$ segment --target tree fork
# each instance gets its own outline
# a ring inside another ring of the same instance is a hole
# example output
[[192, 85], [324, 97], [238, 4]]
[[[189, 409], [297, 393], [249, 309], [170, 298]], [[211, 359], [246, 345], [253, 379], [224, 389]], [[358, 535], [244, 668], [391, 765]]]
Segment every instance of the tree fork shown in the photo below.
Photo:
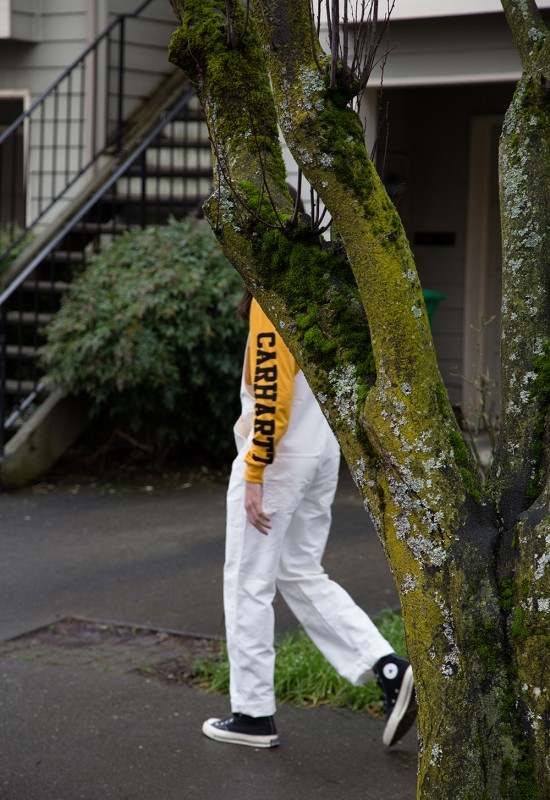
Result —
[[[171, 0], [182, 24], [172, 43], [171, 58], [195, 79], [211, 132], [217, 187], [205, 208], [227, 254], [269, 314], [299, 362], [337, 434], [355, 480], [374, 517], [400, 593], [409, 648], [420, 699], [421, 756], [418, 798], [465, 800], [542, 797], [532, 776], [542, 777], [544, 768], [530, 760], [532, 709], [518, 694], [518, 677], [510, 652], [530, 649], [536, 637], [521, 595], [524, 570], [499, 571], [501, 545], [508, 541], [511, 566], [516, 558], [511, 535], [515, 521], [504, 529], [488, 496], [484, 499], [471, 457], [454, 419], [437, 367], [410, 250], [397, 216], [366, 153], [358, 118], [346, 106], [351, 94], [338, 86], [338, 69], [332, 70], [312, 31], [306, 0], [257, 1], [245, 32], [243, 9], [236, 0]], [[275, 126], [277, 115], [296, 158], [330, 210], [347, 253], [312, 239], [306, 224], [288, 226], [293, 213]], [[527, 569], [536, 541], [529, 533], [534, 521], [529, 519], [519, 531], [520, 556]], [[374, 349], [374, 369], [369, 340], [369, 325]], [[330, 91], [330, 72], [337, 80]]]

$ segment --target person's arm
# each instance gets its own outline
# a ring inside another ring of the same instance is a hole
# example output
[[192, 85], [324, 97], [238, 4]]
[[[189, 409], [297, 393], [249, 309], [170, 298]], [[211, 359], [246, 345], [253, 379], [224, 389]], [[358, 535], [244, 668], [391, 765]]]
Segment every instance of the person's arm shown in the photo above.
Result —
[[295, 360], [270, 321], [257, 303], [253, 300], [250, 311], [249, 366], [255, 400], [254, 411], [254, 431], [251, 445], [245, 457], [246, 467], [245, 506], [249, 521], [262, 533], [267, 534], [269, 527], [269, 518], [263, 510], [263, 475], [265, 467], [275, 459], [278, 444], [289, 426], [295, 378], [298, 368]]

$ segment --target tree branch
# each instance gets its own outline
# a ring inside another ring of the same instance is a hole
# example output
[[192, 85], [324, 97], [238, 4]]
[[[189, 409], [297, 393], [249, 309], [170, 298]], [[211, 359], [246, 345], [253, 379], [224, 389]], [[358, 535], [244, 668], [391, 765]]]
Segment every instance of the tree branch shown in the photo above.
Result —
[[[361, 122], [358, 117], [347, 105], [348, 98], [342, 95], [340, 85], [330, 92], [331, 66], [325, 57], [325, 76], [320, 75], [311, 53], [302, 43], [310, 40], [309, 0], [283, 0], [283, 13], [269, 15], [270, 1], [253, 0], [273, 84], [278, 114], [286, 141], [298, 164], [327, 207], [347, 252], [369, 321], [373, 350], [379, 381], [379, 391], [371, 402], [379, 414], [380, 406], [393, 414], [394, 402], [405, 404], [404, 416], [408, 419], [409, 397], [414, 396], [415, 416], [426, 414], [422, 423], [426, 432], [440, 424], [440, 413], [453, 425], [450, 408], [435, 408], [433, 392], [436, 386], [442, 386], [420, 287], [409, 245], [399, 218], [367, 154]], [[293, 70], [281, 69], [280, 53], [283, 43], [288, 48], [295, 44], [289, 57]], [[333, 39], [337, 21], [332, 19], [331, 27]], [[388, 445], [392, 436], [388, 429]]]
[[[171, 45], [171, 59], [192, 74], [211, 128], [219, 189], [204, 206], [228, 258], [236, 266], [296, 357], [339, 439], [354, 478], [386, 539], [399, 555], [399, 573], [422, 570], [416, 559], [430, 565], [444, 558], [450, 530], [457, 530], [460, 510], [476, 491], [477, 471], [460, 434], [438, 370], [419, 283], [401, 223], [367, 155], [361, 123], [336, 86], [335, 94], [329, 91], [330, 65], [325, 56], [318, 59], [327, 72], [320, 76], [312, 50], [309, 0], [281, 0], [275, 12], [272, 2], [254, 2], [245, 38], [230, 48], [219, 6], [225, 9], [225, 0], [172, 0], [182, 8], [182, 26]], [[290, 227], [294, 208], [287, 190], [277, 134], [274, 130], [275, 109], [265, 62], [269, 65], [279, 119], [300, 164], [336, 220], [339, 237], [329, 245], [312, 236], [309, 223]], [[251, 134], [251, 119], [258, 119], [258, 131], [267, 130], [264, 147]], [[279, 217], [284, 225], [268, 227], [261, 221]], [[417, 504], [418, 487], [424, 487], [423, 503]], [[408, 536], [420, 545], [408, 547]], [[234, 0], [232, 13], [242, 13]], [[376, 347], [371, 349], [369, 330]], [[393, 464], [403, 465], [396, 474]]]
[[536, 4], [535, 0], [501, 0], [504, 11], [522, 63], [523, 69], [527, 69], [532, 60], [532, 51], [538, 40], [546, 34], [546, 27]]
[[489, 489], [501, 512], [505, 526], [509, 526], [531, 504], [546, 481], [548, 467], [537, 454], [545, 412], [532, 390], [539, 368], [537, 364], [550, 345], [550, 93], [545, 76], [550, 74], [550, 37], [533, 1], [502, 0], [520, 52], [524, 71], [504, 121], [499, 150], [499, 170], [503, 251], [503, 295], [501, 325], [501, 390], [502, 420], [498, 448], [489, 479]]
[[[323, 243], [311, 232], [309, 222], [296, 213], [286, 185], [286, 174], [282, 158], [270, 85], [253, 18], [249, 18], [245, 37], [236, 45], [229, 42], [220, 9], [225, 9], [225, 0], [207, 5], [200, 0], [172, 0], [182, 24], [171, 43], [171, 60], [187, 72], [197, 87], [211, 134], [217, 189], [205, 204], [205, 210], [227, 255], [280, 331], [324, 405], [335, 426], [341, 424], [340, 434], [352, 449], [356, 422], [356, 408], [350, 405], [343, 419], [335, 399], [335, 389], [330, 376], [335, 369], [344, 371], [353, 365], [359, 381], [367, 388], [373, 384], [373, 369], [368, 327], [344, 248]], [[241, 13], [239, 3], [233, 2], [232, 12], [238, 18]], [[310, 40], [306, 36], [305, 46], [311, 53]], [[234, 18], [232, 28], [237, 30], [241, 26]]]

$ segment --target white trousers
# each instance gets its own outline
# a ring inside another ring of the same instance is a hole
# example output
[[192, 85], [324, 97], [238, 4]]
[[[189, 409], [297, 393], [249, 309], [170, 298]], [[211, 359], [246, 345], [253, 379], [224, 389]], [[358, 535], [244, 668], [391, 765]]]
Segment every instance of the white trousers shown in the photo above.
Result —
[[266, 469], [264, 484], [264, 509], [270, 515], [272, 528], [266, 537], [247, 522], [244, 507], [244, 465], [241, 454], [234, 462], [227, 497], [226, 560], [224, 570], [224, 602], [228, 653], [230, 664], [230, 691], [232, 711], [256, 717], [273, 715], [276, 709], [274, 693], [274, 619], [273, 600], [277, 589], [314, 643], [339, 673], [357, 686], [372, 678], [371, 668], [381, 658], [394, 650], [381, 635], [368, 616], [354, 602], [345, 590], [328, 577], [321, 565], [331, 523], [331, 507], [338, 479], [339, 453], [335, 441], [330, 441], [323, 457], [313, 456], [277, 455], [277, 475], [270, 476]]

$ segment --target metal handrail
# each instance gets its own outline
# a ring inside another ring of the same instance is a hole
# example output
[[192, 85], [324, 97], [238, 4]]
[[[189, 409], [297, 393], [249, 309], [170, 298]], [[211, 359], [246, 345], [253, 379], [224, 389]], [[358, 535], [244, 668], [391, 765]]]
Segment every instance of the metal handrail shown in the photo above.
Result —
[[[122, 14], [112, 21], [102, 33], [68, 66], [48, 89], [0, 135], [0, 149], [11, 144], [12, 150], [11, 156], [12, 182], [16, 180], [16, 174], [20, 132], [26, 132], [27, 146], [30, 153], [32, 132], [31, 127], [35, 121], [39, 126], [40, 145], [37, 149], [41, 160], [38, 171], [38, 211], [27, 223], [20, 226], [20, 232], [0, 256], [5, 256], [16, 246], [69, 190], [112, 146], [120, 143], [125, 122], [123, 117], [124, 75], [120, 73], [120, 64], [124, 65], [125, 29], [126, 20], [137, 17], [151, 4], [152, 0], [144, 0], [135, 11]], [[106, 129], [102, 140], [96, 146], [96, 139], [98, 132], [96, 128], [98, 99], [95, 95], [98, 83], [94, 80], [94, 104], [91, 155], [87, 161], [80, 156], [86, 146], [84, 131], [90, 124], [84, 114], [86, 69], [90, 60], [95, 70], [100, 46], [105, 43], [109, 54], [112, 33], [119, 28], [119, 60], [116, 91], [110, 91], [111, 69], [107, 70], [105, 98], [105, 117]], [[52, 152], [53, 164], [50, 177], [51, 191], [46, 202], [42, 205], [44, 186], [43, 153], [45, 138], [45, 124], [44, 113], [47, 103], [53, 98], [55, 113], [53, 119], [47, 122], [52, 125]], [[62, 144], [65, 158], [64, 185], [58, 189], [56, 183], [59, 173], [55, 170], [57, 155], [53, 134], [59, 121], [59, 104], [66, 106], [66, 117], [60, 119], [65, 125], [67, 139]], [[109, 123], [109, 103], [114, 95], [117, 112], [112, 133], [107, 130]], [[78, 150], [77, 156], [78, 168], [70, 170], [71, 149], [76, 146]], [[74, 145], [71, 133], [71, 126], [75, 121], [77, 125], [78, 144]], [[16, 198], [13, 192], [10, 222], [14, 223]], [[72, 119], [73, 102], [79, 106], [79, 116]], [[65, 94], [60, 91], [65, 81], [67, 85]]]
[[163, 132], [169, 124], [177, 118], [195, 95], [194, 89], [190, 89], [177, 99], [170, 109], [165, 111], [152, 131], [143, 137], [129, 155], [117, 167], [102, 184], [59, 230], [34, 256], [29, 263], [0, 295], [0, 464], [2, 463], [7, 432], [28, 407], [32, 404], [44, 388], [41, 378], [35, 381], [34, 389], [10, 414], [6, 420], [5, 394], [2, 390], [6, 374], [5, 323], [6, 308], [10, 300], [32, 274], [86, 218], [109, 192], [115, 188], [118, 181], [130, 172], [131, 167], [139, 161], [150, 146]]
[[162, 118], [155, 128], [145, 137], [141, 139], [139, 143], [131, 153], [88, 200], [52, 238], [43, 247], [0, 295], [0, 309], [32, 273], [53, 251], [63, 240], [83, 219], [87, 214], [104, 196], [142, 155], [154, 140], [172, 120], [176, 117], [195, 94], [194, 90], [190, 89], [167, 111], [163, 114]]
[[137, 17], [153, 0], [146, 0], [133, 12], [123, 13], [113, 20], [103, 32], [97, 36], [95, 40], [82, 52], [78, 58], [63, 71], [53, 84], [48, 87], [39, 98], [36, 99], [27, 110], [20, 115], [0, 136], [0, 144], [30, 116], [34, 111], [38, 107], [43, 103], [48, 94], [51, 94], [70, 73], [93, 51], [97, 49], [97, 47], [124, 18], [131, 17]]

